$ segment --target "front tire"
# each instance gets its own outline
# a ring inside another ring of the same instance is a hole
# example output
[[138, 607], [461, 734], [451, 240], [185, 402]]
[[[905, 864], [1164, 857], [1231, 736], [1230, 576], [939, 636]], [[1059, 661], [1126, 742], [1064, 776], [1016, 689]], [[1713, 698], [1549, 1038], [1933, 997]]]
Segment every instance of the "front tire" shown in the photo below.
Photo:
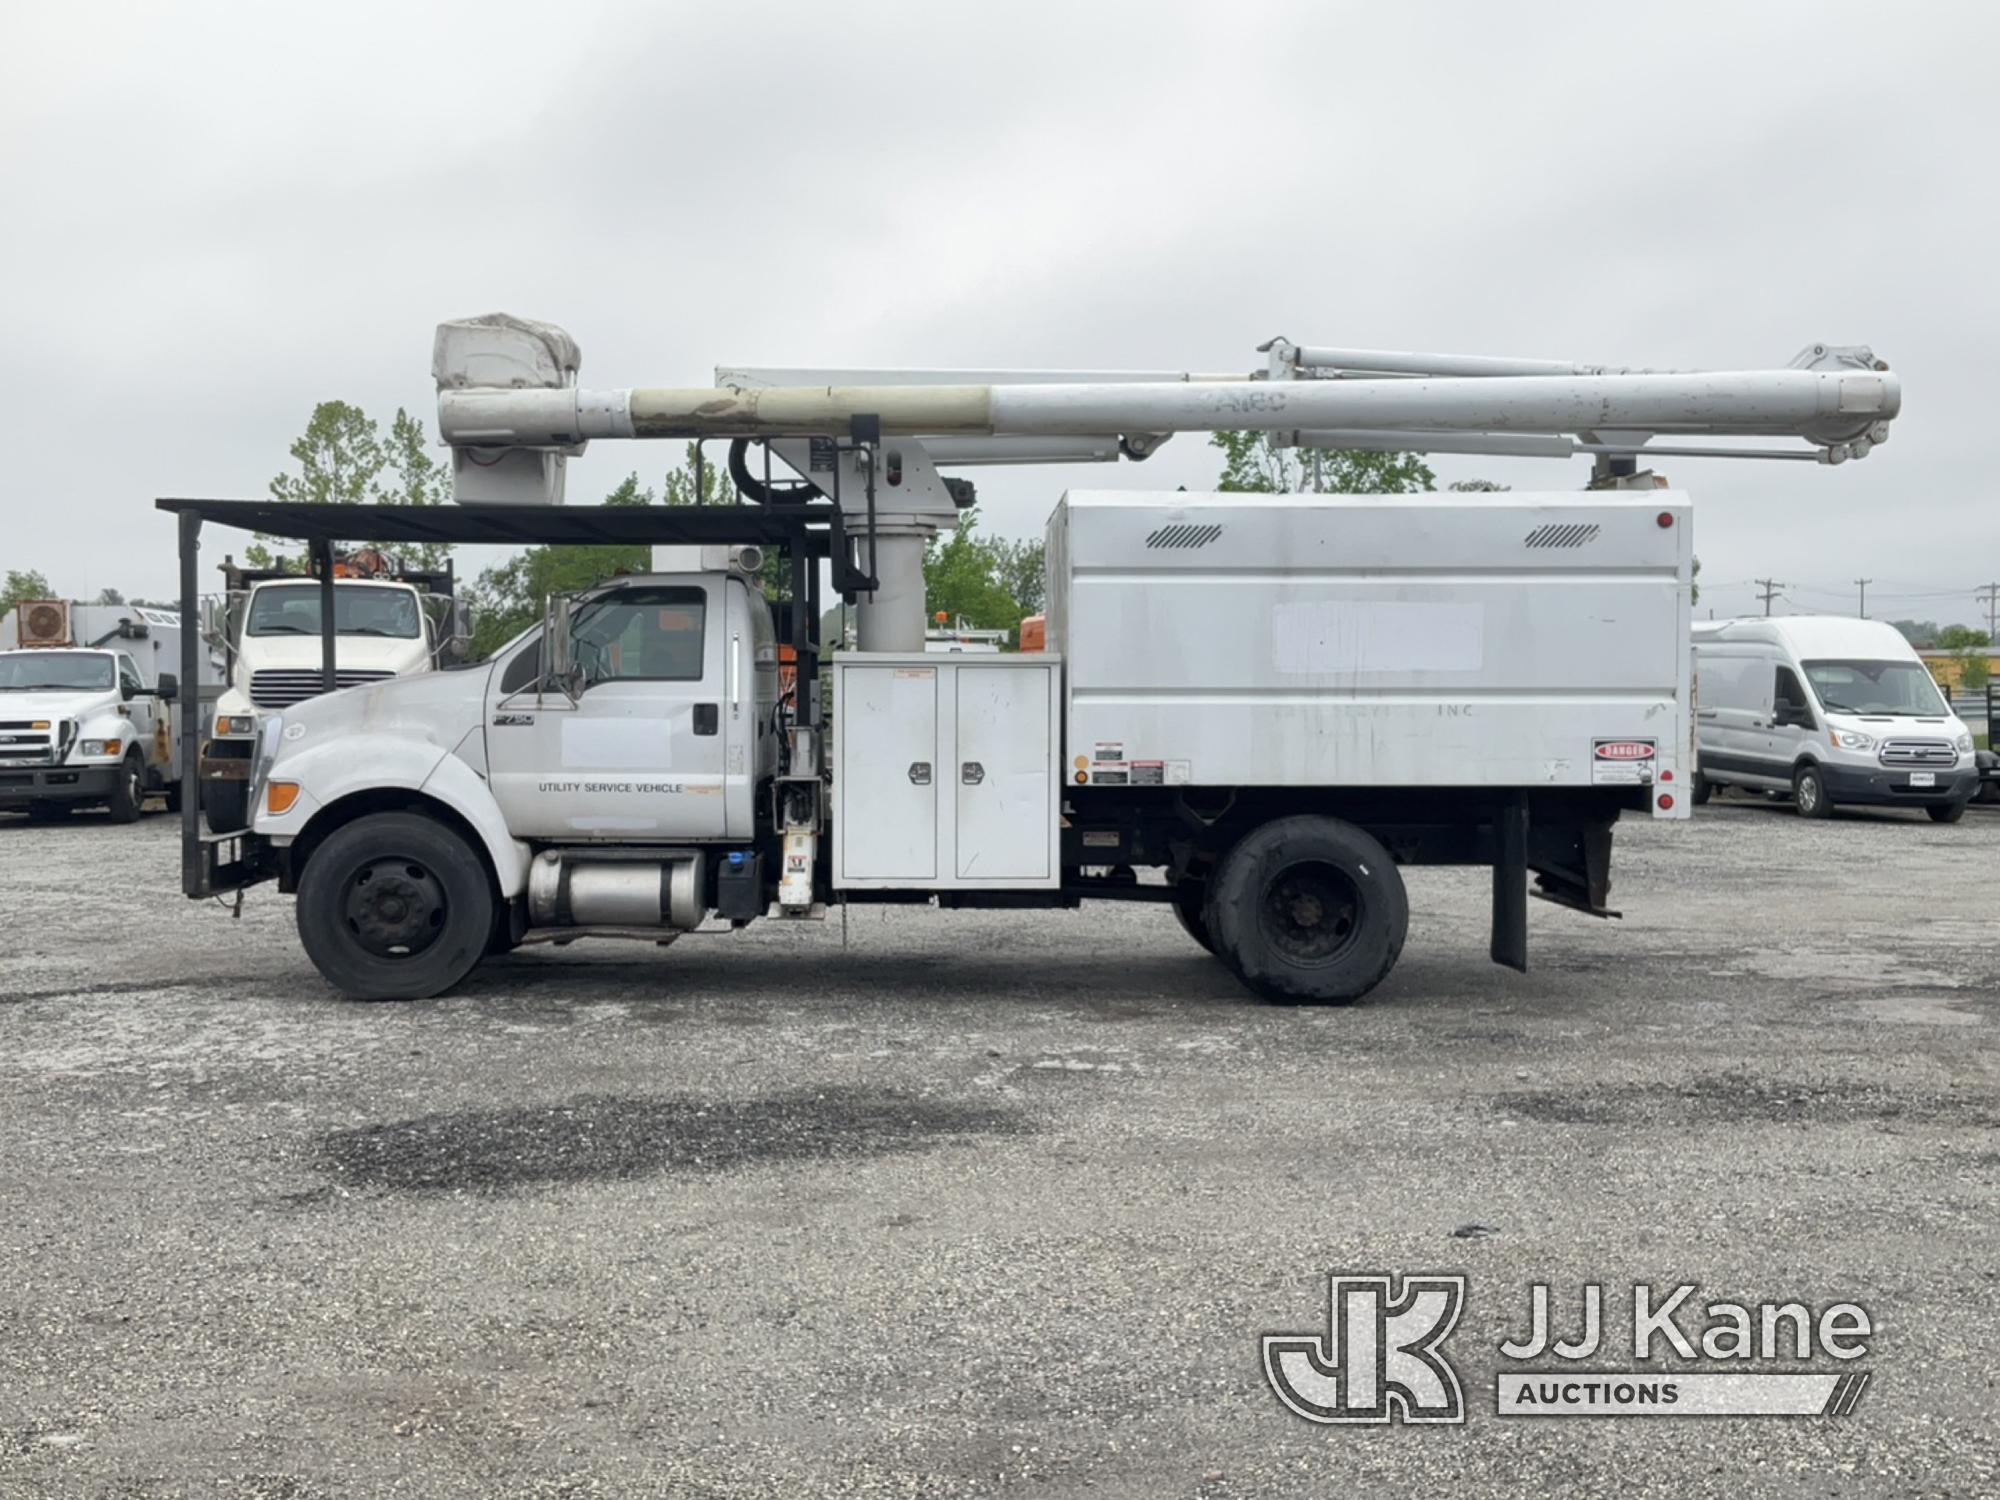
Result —
[[1926, 807], [1926, 811], [1931, 821], [1942, 824], [1955, 824], [1963, 818], [1967, 804], [1964, 800], [1947, 804], [1934, 804]]
[[1380, 843], [1361, 829], [1330, 817], [1300, 815], [1273, 820], [1251, 831], [1226, 856], [1211, 879], [1204, 920], [1217, 952], [1252, 992], [1279, 1004], [1343, 1003], [1361, 998], [1385, 978], [1399, 957], [1407, 933], [1409, 904], [1400, 871]]
[[143, 759], [135, 752], [127, 755], [120, 765], [107, 806], [110, 819], [113, 823], [128, 824], [138, 821], [141, 815], [145, 793]]
[[462, 979], [483, 957], [495, 924], [495, 897], [482, 858], [462, 837], [432, 818], [418, 813], [379, 813], [361, 817], [335, 831], [307, 859], [298, 887], [297, 924], [307, 954], [327, 981], [351, 999], [406, 1000], [436, 996]]
[[1834, 805], [1827, 791], [1823, 775], [1817, 766], [1807, 764], [1799, 767], [1795, 773], [1793, 785], [1793, 801], [1799, 815], [1809, 819], [1825, 819], [1833, 817]]
[[249, 827], [248, 783], [236, 780], [210, 779], [199, 783], [202, 810], [210, 831], [219, 834], [241, 833]]

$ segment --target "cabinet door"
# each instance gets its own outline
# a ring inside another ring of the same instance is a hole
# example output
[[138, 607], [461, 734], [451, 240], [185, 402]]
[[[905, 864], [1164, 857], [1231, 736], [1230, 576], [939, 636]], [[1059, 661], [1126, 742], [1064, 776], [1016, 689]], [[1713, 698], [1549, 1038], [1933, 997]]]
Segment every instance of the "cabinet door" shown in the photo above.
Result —
[[933, 881], [937, 863], [937, 671], [934, 667], [886, 666], [842, 667], [840, 757], [833, 770], [841, 790], [840, 838], [844, 879]]
[[1051, 875], [1053, 857], [1053, 783], [1049, 667], [962, 667], [957, 671], [956, 762], [950, 769], [956, 800], [957, 876], [963, 880], [1041, 879]]

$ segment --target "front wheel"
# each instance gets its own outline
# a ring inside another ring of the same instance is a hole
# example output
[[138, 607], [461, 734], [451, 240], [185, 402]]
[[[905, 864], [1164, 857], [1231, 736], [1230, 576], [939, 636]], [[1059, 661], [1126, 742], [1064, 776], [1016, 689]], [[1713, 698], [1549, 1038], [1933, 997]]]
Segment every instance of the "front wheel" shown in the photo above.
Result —
[[1815, 765], [1803, 765], [1796, 770], [1793, 787], [1793, 798], [1796, 809], [1800, 816], [1811, 819], [1826, 819], [1833, 815], [1834, 805], [1827, 792], [1822, 772]]
[[297, 925], [307, 954], [328, 982], [352, 999], [397, 1000], [426, 998], [443, 992], [468, 974], [485, 953], [495, 922], [495, 897], [480, 855], [463, 838], [430, 817], [415, 813], [380, 813], [359, 818], [336, 831], [308, 857], [298, 886]]
[[1942, 824], [1951, 824], [1959, 822], [1963, 818], [1967, 804], [1964, 800], [1946, 804], [1935, 804], [1927, 806], [1926, 811], [1931, 821]]
[[1204, 920], [1220, 955], [1255, 994], [1278, 1003], [1336, 1003], [1359, 999], [1382, 981], [1397, 962], [1407, 933], [1409, 904], [1400, 872], [1383, 846], [1361, 829], [1330, 817], [1300, 815], [1273, 820], [1251, 831], [1228, 853], [1211, 880]]
[[115, 823], [126, 824], [136, 822], [141, 816], [144, 794], [144, 764], [139, 755], [135, 752], [127, 755], [118, 769], [108, 804], [110, 820]]

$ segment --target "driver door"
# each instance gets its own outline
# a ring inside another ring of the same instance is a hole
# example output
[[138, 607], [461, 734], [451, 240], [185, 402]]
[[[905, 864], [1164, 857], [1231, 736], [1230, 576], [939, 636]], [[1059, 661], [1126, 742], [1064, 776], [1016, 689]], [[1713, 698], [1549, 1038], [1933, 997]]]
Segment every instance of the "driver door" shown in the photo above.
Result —
[[575, 607], [570, 633], [583, 684], [574, 702], [551, 683], [537, 695], [541, 643], [531, 641], [496, 673], [488, 702], [487, 755], [491, 787], [516, 838], [655, 842], [722, 838], [726, 832], [724, 782], [729, 725], [723, 712], [725, 656], [720, 580], [629, 587], [601, 594]]

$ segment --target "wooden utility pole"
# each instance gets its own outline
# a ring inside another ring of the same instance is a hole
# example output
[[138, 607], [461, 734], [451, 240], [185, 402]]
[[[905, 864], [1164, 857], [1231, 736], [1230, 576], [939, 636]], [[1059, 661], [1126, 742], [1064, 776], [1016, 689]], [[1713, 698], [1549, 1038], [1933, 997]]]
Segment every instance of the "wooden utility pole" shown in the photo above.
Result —
[[1775, 580], [1765, 579], [1752, 580], [1760, 586], [1765, 617], [1770, 617], [1772, 602], [1784, 585]]
[[1860, 578], [1855, 581], [1859, 590], [1859, 602], [1858, 613], [1861, 618], [1867, 618], [1866, 611], [1866, 586], [1874, 580], [1866, 578]]
[[1989, 644], [1995, 643], [1996, 635], [2000, 635], [2000, 582], [1991, 582], [1974, 591], [1986, 602], [1989, 626], [1988, 635]]

